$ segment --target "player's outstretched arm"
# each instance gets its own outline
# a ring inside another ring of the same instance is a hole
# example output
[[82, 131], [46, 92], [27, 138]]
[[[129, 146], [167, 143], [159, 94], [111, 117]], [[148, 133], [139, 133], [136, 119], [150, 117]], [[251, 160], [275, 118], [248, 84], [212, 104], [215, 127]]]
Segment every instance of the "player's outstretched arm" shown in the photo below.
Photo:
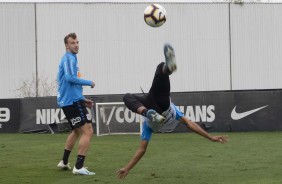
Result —
[[193, 131], [202, 136], [214, 142], [217, 142], [224, 143], [228, 142], [228, 137], [226, 136], [213, 136], [208, 133], [204, 130], [196, 123], [183, 116], [182, 118], [181, 116], [181, 120], [186, 124], [187, 128], [188, 128]]
[[144, 140], [141, 140], [140, 145], [140, 146], [133, 157], [126, 166], [120, 169], [116, 172], [117, 176], [119, 179], [123, 179], [127, 176], [129, 172], [139, 161], [143, 156], [145, 153], [148, 145], [148, 141]]

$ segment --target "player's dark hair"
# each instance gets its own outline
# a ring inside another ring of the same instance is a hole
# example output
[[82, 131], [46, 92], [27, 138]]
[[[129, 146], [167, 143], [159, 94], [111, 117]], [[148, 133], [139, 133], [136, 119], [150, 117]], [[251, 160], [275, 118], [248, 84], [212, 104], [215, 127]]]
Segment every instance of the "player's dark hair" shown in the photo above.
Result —
[[67, 44], [68, 37], [69, 39], [70, 37], [74, 39], [78, 38], [77, 37], [75, 33], [71, 33], [67, 35], [66, 35], [64, 39], [64, 43]]

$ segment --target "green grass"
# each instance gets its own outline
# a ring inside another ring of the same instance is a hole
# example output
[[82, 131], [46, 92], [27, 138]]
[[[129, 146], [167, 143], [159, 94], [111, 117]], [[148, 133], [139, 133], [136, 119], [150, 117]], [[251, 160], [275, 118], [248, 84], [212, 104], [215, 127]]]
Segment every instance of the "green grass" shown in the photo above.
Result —
[[[116, 179], [115, 172], [129, 161], [135, 152], [139, 145], [139, 136], [135, 135], [119, 135], [98, 137], [94, 136], [85, 163], [89, 168], [97, 173], [95, 176], [73, 176], [70, 171], [62, 171], [57, 169], [56, 166], [61, 158], [63, 151], [64, 144], [67, 134], [0, 134], [0, 184], [16, 183], [57, 184], [87, 183], [148, 184], [152, 183], [171, 184], [187, 183], [196, 184], [282, 184], [282, 132], [258, 132], [256, 133], [224, 133], [230, 137], [230, 142], [226, 144], [213, 143], [193, 133], [169, 134], [157, 134], [153, 135], [152, 140], [145, 155], [142, 159], [130, 173], [125, 180], [120, 180]], [[70, 160], [72, 167], [75, 162], [77, 147], [76, 147], [71, 155]]]

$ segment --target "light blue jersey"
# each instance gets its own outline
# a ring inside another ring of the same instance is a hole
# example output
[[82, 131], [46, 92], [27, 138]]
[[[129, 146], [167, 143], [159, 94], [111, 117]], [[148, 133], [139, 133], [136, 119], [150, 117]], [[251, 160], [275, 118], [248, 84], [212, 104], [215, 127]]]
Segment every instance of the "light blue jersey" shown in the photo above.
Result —
[[184, 115], [173, 103], [171, 103], [169, 109], [163, 112], [162, 115], [165, 119], [163, 123], [161, 124], [154, 122], [151, 121], [147, 118], [145, 118], [144, 122], [143, 122], [141, 138], [143, 140], [149, 141], [153, 132], [170, 132], [174, 130], [176, 128], [180, 121], [181, 117], [185, 116]]
[[90, 86], [92, 85], [92, 81], [86, 80], [79, 78], [81, 75], [79, 71], [76, 54], [73, 54], [69, 52], [66, 52], [64, 56], [62, 58], [59, 67], [59, 69], [57, 77], [58, 87], [57, 102], [60, 107], [71, 105], [75, 102], [84, 99], [82, 86], [85, 85]]

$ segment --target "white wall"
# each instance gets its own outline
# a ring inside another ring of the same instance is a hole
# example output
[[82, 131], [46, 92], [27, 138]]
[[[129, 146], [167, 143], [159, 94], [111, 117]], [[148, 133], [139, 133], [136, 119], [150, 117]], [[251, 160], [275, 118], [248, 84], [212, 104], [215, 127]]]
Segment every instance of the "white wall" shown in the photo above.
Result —
[[[228, 35], [228, 17], [224, 16], [228, 14], [227, 4], [215, 5], [217, 4], [205, 4], [200, 6], [196, 4], [164, 4], [168, 14], [168, 19], [163, 27], [157, 28], [148, 27], [144, 22], [143, 17], [143, 11], [147, 4], [37, 4], [38, 46], [38, 53], [39, 72], [44, 72], [54, 77], [56, 76], [58, 62], [63, 53], [64, 46], [62, 40], [65, 34], [72, 31], [77, 33], [79, 37], [81, 49], [78, 57], [80, 61], [80, 65], [85, 77], [94, 80], [97, 84], [94, 92], [97, 94], [110, 94], [132, 92], [140, 92], [140, 85], [144, 88], [145, 92], [149, 90], [156, 66], [160, 61], [164, 61], [163, 52], [163, 43], [170, 42], [175, 47], [179, 70], [172, 77], [172, 91], [207, 90], [224, 90], [229, 89], [229, 62], [225, 62], [229, 60]], [[86, 88], [86, 94], [93, 94], [92, 90]]]
[[0, 98], [13, 98], [16, 94], [16, 90], [24, 80], [31, 80], [36, 68], [35, 65], [35, 41], [34, 8], [34, 4], [0, 4], [0, 60], [1, 65], [0, 70]]
[[[26, 4], [0, 4], [0, 21], [4, 26], [0, 28], [0, 36], [2, 44], [0, 44], [1, 53], [5, 50], [0, 62], [9, 66], [0, 68], [1, 75], [0, 79], [1, 85], [0, 98], [12, 98], [16, 94], [12, 93], [18, 86], [22, 79], [30, 79], [35, 72], [35, 24], [37, 28], [37, 37], [38, 73], [49, 77], [49, 81], [55, 81], [59, 62], [65, 51], [63, 40], [65, 35], [71, 32], [76, 32], [80, 41], [79, 64], [84, 78], [93, 80], [97, 83], [95, 89], [85, 88], [85, 94], [119, 94], [128, 92], [135, 93], [140, 92], [140, 85], [145, 91], [149, 90], [156, 65], [161, 61], [164, 61], [163, 50], [163, 43], [170, 42], [175, 48], [178, 65], [178, 71], [171, 76], [172, 91], [205, 91], [239, 89], [260, 89], [281, 88], [280, 79], [282, 75], [279, 71], [281, 54], [280, 50], [282, 42], [280, 17], [282, 16], [281, 5], [275, 4], [245, 4], [241, 5], [231, 4], [231, 29], [229, 29], [229, 4], [221, 3], [190, 4], [186, 3], [162, 3], [168, 12], [166, 24], [159, 28], [152, 28], [147, 26], [143, 19], [143, 11], [148, 4], [142, 3], [42, 3], [36, 4], [36, 23], [35, 19], [35, 6], [32, 2]], [[231, 62], [230, 59], [230, 43], [229, 30], [231, 35]], [[15, 73], [11, 76], [7, 77], [9, 73]]]
[[230, 80], [229, 45], [229, 33], [228, 4], [184, 4], [180, 5], [174, 4], [169, 11], [174, 13], [168, 16], [171, 18], [166, 26], [169, 28], [165, 31], [169, 33], [167, 40], [172, 42], [176, 49], [177, 59], [179, 68], [178, 72], [172, 77], [173, 85], [172, 91], [201, 91], [224, 90], [230, 90]]
[[232, 46], [232, 89], [264, 89], [281, 88], [282, 86], [282, 41], [282, 4], [251, 4], [237, 5], [231, 4], [231, 24]]

